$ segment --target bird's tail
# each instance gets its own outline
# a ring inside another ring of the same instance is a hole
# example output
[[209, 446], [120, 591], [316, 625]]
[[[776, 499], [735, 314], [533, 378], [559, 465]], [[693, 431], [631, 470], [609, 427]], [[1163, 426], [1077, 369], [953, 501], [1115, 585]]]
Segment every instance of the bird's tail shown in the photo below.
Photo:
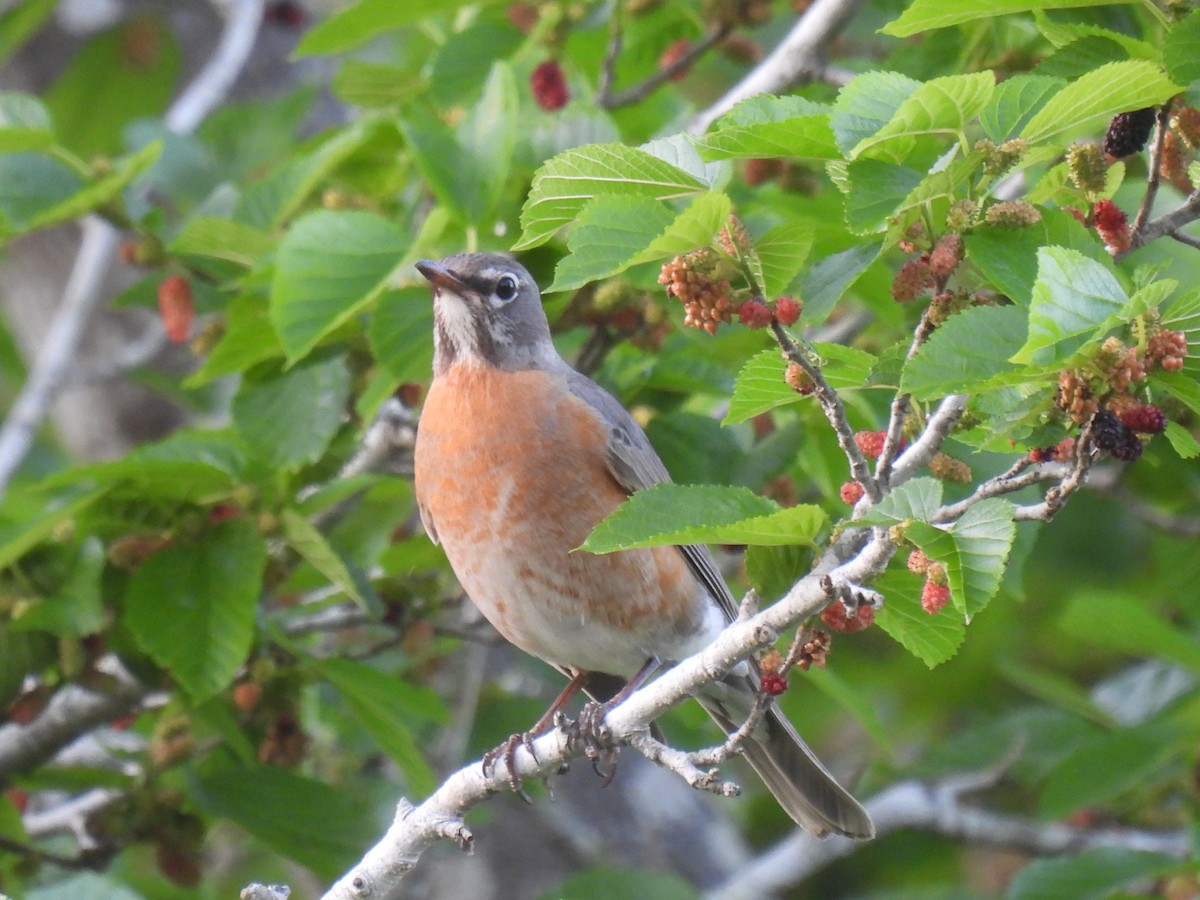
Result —
[[[856, 839], [870, 839], [876, 834], [873, 824], [864, 807], [838, 783], [800, 737], [791, 723], [776, 707], [771, 707], [759, 726], [744, 743], [744, 756], [783, 809], [802, 828], [820, 837], [833, 833]], [[732, 674], [725, 679], [708, 686], [695, 698], [728, 735], [739, 728], [751, 711], [757, 691], [750, 675]]]

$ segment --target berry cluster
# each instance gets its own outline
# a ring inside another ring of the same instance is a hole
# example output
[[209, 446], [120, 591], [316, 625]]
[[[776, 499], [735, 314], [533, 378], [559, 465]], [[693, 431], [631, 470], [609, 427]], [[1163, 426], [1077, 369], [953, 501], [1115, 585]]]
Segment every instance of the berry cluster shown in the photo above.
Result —
[[1088, 379], [1081, 372], [1065, 370], [1059, 373], [1058, 382], [1058, 389], [1055, 399], [1055, 405], [1062, 410], [1077, 424], [1082, 424], [1095, 415], [1099, 408], [1099, 403], [1093, 393]]
[[1182, 368], [1188, 349], [1186, 336], [1183, 332], [1160, 329], [1148, 338], [1144, 356], [1147, 368], [1159, 367], [1168, 372], [1178, 371]]
[[1054, 446], [1039, 448], [1034, 448], [1029, 451], [1029, 458], [1034, 463], [1043, 463], [1052, 461], [1061, 462], [1066, 462], [1072, 459], [1074, 455], [1076, 442], [1073, 437], [1067, 437]]
[[820, 629], [813, 629], [805, 631], [803, 642], [798, 644], [795, 651], [796, 666], [805, 672], [812, 667], [824, 668], [831, 645], [831, 633]]
[[720, 324], [729, 322], [732, 314], [730, 282], [719, 275], [720, 260], [715, 252], [707, 247], [679, 256], [664, 265], [658, 278], [659, 283], [665, 285], [667, 293], [685, 305], [685, 326], [706, 330], [709, 334], [715, 334]]
[[930, 559], [923, 551], [916, 549], [911, 552], [906, 562], [907, 568], [915, 574], [926, 576], [922, 590], [921, 605], [925, 612], [931, 615], [936, 614], [949, 603], [951, 594], [948, 585], [948, 578], [943, 565]]
[[1089, 195], [1099, 195], [1105, 190], [1107, 174], [1107, 162], [1098, 146], [1092, 143], [1074, 144], [1066, 154], [1068, 174], [1075, 186]]
[[940, 481], [958, 484], [970, 484], [973, 476], [967, 464], [944, 453], [938, 452], [930, 460], [928, 466], [931, 474]]
[[1026, 201], [1017, 200], [996, 202], [987, 208], [984, 218], [987, 223], [996, 227], [1011, 228], [1020, 228], [1029, 227], [1040, 222], [1042, 215], [1039, 209]]

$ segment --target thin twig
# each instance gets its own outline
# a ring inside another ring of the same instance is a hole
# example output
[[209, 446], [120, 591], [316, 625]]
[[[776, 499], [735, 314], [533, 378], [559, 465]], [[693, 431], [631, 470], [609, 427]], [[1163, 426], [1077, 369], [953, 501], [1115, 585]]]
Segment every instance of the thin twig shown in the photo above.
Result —
[[836, 392], [828, 383], [820, 369], [814, 365], [807, 355], [779, 323], [773, 320], [770, 327], [775, 339], [789, 361], [794, 362], [802, 368], [812, 381], [814, 386], [813, 393], [834, 430], [839, 445], [849, 461], [852, 477], [861, 484], [872, 503], [877, 503], [882, 497], [882, 493], [861, 450], [854, 441], [854, 432], [846, 416], [845, 408]]
[[[639, 102], [676, 75], [686, 70], [701, 56], [726, 37], [732, 31], [732, 24], [723, 24], [709, 29], [699, 40], [692, 44], [675, 60], [668, 65], [656, 71], [640, 83], [615, 95], [608, 92], [612, 80], [603, 80], [596, 97], [597, 105], [605, 109], [615, 109]], [[614, 46], [619, 51], [620, 39], [619, 35], [609, 44], [609, 54], [614, 53]], [[611, 72], [607, 70], [609, 59], [606, 55], [606, 69], [611, 78]], [[615, 55], [611, 61], [615, 64]]]
[[1182, 227], [1200, 218], [1200, 188], [1192, 192], [1181, 205], [1174, 210], [1146, 224], [1132, 236], [1132, 242], [1130, 250], [1117, 255], [1115, 259], [1120, 259], [1133, 250], [1163, 236], [1175, 236]]
[[1167, 132], [1170, 101], [1156, 111], [1156, 125], [1155, 138], [1151, 145], [1148, 157], [1148, 169], [1146, 190], [1131, 229], [1134, 236], [1141, 232], [1148, 220], [1161, 180], [1160, 168], [1165, 137]]

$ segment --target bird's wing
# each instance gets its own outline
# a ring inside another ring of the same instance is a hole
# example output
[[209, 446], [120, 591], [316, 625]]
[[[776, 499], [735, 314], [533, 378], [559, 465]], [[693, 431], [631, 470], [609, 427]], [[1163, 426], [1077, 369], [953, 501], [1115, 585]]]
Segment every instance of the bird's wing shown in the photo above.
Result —
[[[629, 493], [671, 481], [669, 473], [644, 432], [620, 403], [610, 394], [586, 376], [571, 370], [567, 378], [571, 392], [596, 410], [609, 429], [608, 446], [608, 466], [615, 480]], [[737, 605], [710, 552], [703, 545], [679, 545], [689, 569], [718, 604], [730, 622], [737, 616]]]

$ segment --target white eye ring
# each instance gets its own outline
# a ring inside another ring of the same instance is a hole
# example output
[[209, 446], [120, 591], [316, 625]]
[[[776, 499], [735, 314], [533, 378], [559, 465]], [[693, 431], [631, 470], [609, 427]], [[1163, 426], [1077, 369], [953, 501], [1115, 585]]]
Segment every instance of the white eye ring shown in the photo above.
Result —
[[515, 298], [518, 292], [518, 284], [515, 278], [510, 275], [503, 275], [497, 282], [495, 293], [497, 298], [505, 302], [510, 301]]

